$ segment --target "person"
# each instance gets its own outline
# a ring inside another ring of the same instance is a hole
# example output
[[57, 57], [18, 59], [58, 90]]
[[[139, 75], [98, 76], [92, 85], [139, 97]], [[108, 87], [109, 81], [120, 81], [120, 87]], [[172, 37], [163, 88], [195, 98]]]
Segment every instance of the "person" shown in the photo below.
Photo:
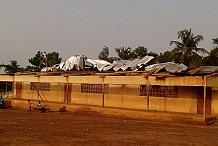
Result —
[[39, 112], [45, 112], [45, 109], [42, 105], [41, 101], [38, 101], [38, 108]]
[[4, 108], [4, 100], [1, 95], [0, 100], [0, 109]]
[[31, 104], [30, 100], [28, 100], [28, 104], [29, 110], [28, 110], [31, 114], [31, 109], [32, 107], [31, 106], [32, 102]]

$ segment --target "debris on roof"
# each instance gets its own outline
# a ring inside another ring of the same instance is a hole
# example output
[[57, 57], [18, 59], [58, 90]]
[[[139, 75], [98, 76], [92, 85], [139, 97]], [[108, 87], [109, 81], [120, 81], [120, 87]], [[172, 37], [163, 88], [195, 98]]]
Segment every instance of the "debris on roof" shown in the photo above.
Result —
[[173, 73], [179, 73], [183, 71], [186, 71], [188, 67], [183, 64], [177, 64], [173, 62], [166, 62], [168, 63], [163, 63], [148, 65], [150, 66], [145, 67], [145, 71], [150, 71], [154, 69], [159, 69], [158, 71], [162, 70], [160, 69], [164, 69], [168, 72]]
[[84, 70], [84, 56], [73, 56], [71, 57], [65, 61], [64, 65], [63, 66], [63, 62], [61, 66], [59, 66], [61, 70], [67, 71], [68, 70], [73, 70], [71, 69], [75, 68], [79, 71], [80, 70]]
[[57, 71], [57, 68], [53, 67], [45, 67], [40, 71], [43, 72], [52, 72]]
[[139, 59], [137, 58], [132, 61], [128, 61], [122, 66], [121, 67], [122, 70], [124, 71], [128, 69], [128, 68], [133, 71], [136, 71], [144, 65], [145, 65], [150, 61], [155, 58], [152, 56], [146, 56], [141, 59]]
[[129, 61], [127, 60], [116, 60], [112, 63], [114, 64], [113, 69], [115, 71], [119, 71], [123, 65], [127, 62]]
[[[84, 59], [84, 56], [72, 56], [64, 62], [62, 62], [54, 67], [52, 68], [56, 68], [60, 70], [67, 71], [71, 70], [76, 69], [79, 71], [81, 70], [85, 70], [85, 68], [95, 68], [99, 71], [107, 71], [111, 70], [118, 71], [120, 70], [125, 71], [129, 70], [136, 71], [142, 67], [144, 65], [145, 65], [153, 59], [155, 58], [152, 56], [146, 56], [141, 59], [137, 58], [133, 60], [117, 60], [112, 63], [108, 62], [104, 60], [90, 58], [86, 59]], [[45, 68], [41, 71], [52, 71], [51, 69]]]
[[218, 71], [218, 66], [201, 66], [201, 67], [193, 69], [189, 71], [188, 71], [191, 75], [195, 74], [196, 75], [201, 75], [206, 74], [217, 73]]
[[155, 58], [152, 56], [146, 56], [141, 59], [137, 58], [133, 60], [116, 60], [112, 63], [108, 62], [104, 60], [96, 59], [90, 58], [92, 59], [85, 59], [84, 56], [78, 56], [80, 55], [76, 56], [73, 56], [68, 59], [67, 60], [55, 65], [52, 67], [46, 67], [41, 70], [43, 72], [53, 72], [62, 71], [67, 72], [65, 71], [70, 71], [75, 75], [77, 73], [73, 72], [72, 71], [78, 70], [76, 71], [82, 71], [84, 72], [78, 73], [77, 74], [87, 74], [89, 73], [85, 72], [84, 71], [94, 71], [107, 73], [116, 75], [116, 73], [129, 75], [130, 74], [134, 74], [141, 75], [146, 73], [146, 75], [144, 76], [155, 75], [163, 74], [166, 75], [173, 75], [177, 74], [182, 75], [205, 75], [214, 73], [218, 73], [218, 66], [203, 66], [190, 70], [189, 70], [187, 66], [183, 64], [179, 64], [172, 62], [160, 63], [152, 64], [155, 62]]
[[[104, 60], [96, 59], [87, 59], [85, 60], [93, 65], [93, 68], [96, 68], [100, 71], [106, 71], [106, 69], [105, 68], [112, 65], [112, 64]], [[110, 69], [110, 68], [111, 67], [107, 68]]]

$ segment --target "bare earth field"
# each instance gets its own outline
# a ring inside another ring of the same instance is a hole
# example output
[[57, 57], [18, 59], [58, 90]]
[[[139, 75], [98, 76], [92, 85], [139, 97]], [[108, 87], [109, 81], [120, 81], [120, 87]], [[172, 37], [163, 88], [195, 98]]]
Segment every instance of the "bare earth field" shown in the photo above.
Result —
[[81, 112], [75, 113], [68, 112], [62, 113], [39, 113], [35, 111], [30, 114], [28, 111], [11, 109], [0, 109], [0, 146], [11, 145], [19, 146], [32, 145], [48, 146], [61, 145], [76, 145], [74, 146], [83, 145], [218, 145], [218, 125], [213, 125], [205, 126], [184, 124], [164, 123], [153, 122], [114, 117], [112, 116], [105, 116], [93, 113], [85, 113]]

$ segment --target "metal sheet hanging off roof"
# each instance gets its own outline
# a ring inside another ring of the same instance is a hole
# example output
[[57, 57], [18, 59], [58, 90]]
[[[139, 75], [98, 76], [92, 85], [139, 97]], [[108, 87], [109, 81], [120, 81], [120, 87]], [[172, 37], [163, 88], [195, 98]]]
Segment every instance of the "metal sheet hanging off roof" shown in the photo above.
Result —
[[87, 61], [92, 64], [95, 69], [95, 67], [100, 71], [102, 71], [105, 67], [109, 66], [113, 65], [112, 64], [104, 60], [94, 59], [88, 59], [85, 61]]
[[148, 65], [150, 66], [145, 67], [145, 71], [150, 71], [154, 69], [159, 69], [159, 71], [162, 69], [166, 69], [166, 71], [172, 73], [177, 73], [175, 72], [179, 73], [186, 70], [187, 68], [188, 67], [183, 64], [177, 64], [173, 62], [166, 62], [168, 63], [163, 63]]

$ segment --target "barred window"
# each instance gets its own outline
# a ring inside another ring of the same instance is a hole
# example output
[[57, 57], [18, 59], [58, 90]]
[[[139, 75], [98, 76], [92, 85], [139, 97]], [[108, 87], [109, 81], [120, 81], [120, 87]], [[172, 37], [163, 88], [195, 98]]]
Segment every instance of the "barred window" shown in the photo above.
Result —
[[30, 90], [38, 90], [38, 89], [42, 91], [49, 91], [50, 89], [50, 83], [38, 82], [40, 83], [36, 82], [31, 82], [30, 86]]
[[[150, 86], [149, 96], [161, 97], [165, 97], [178, 98], [178, 87], [176, 86], [164, 86], [152, 85], [154, 86]], [[140, 88], [140, 96], [147, 96], [147, 86], [145, 85], [141, 85]]]
[[81, 84], [81, 92], [84, 93], [91, 93], [104, 94], [108, 94], [109, 85], [107, 84]]

